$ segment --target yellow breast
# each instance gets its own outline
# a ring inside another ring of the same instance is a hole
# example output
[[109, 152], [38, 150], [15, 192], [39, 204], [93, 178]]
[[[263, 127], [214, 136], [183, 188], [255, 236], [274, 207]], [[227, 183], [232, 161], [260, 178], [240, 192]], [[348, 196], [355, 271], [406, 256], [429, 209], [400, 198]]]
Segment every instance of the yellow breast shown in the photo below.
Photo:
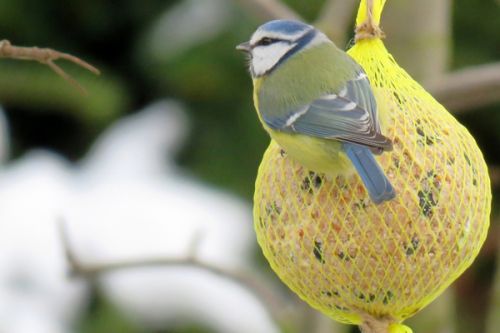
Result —
[[268, 126], [264, 122], [259, 111], [259, 100], [257, 92], [259, 91], [262, 84], [262, 78], [257, 78], [253, 80], [254, 86], [254, 91], [253, 98], [258, 117], [264, 128], [270, 135], [273, 140], [288, 154], [305, 167], [314, 171], [327, 174], [333, 178], [340, 174], [348, 175], [354, 172], [355, 170], [347, 156], [341, 149], [341, 144], [339, 141], [322, 139], [299, 134], [295, 134], [277, 131], [272, 129]]

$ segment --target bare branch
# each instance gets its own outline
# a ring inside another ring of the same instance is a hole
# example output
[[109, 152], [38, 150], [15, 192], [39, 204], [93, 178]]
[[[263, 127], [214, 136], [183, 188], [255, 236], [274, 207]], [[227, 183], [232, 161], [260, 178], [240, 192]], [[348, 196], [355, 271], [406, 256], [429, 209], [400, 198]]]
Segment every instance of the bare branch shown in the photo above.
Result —
[[345, 43], [345, 37], [353, 16], [354, 11], [358, 4], [356, 1], [348, 0], [331, 0], [326, 2], [321, 12], [320, 16], [316, 22], [316, 26], [326, 34], [341, 48]]
[[54, 63], [54, 61], [61, 59], [69, 61], [92, 72], [98, 76], [101, 72], [96, 68], [83, 60], [70, 54], [60, 52], [49, 48], [25, 47], [14, 46], [7, 40], [0, 40], [0, 58], [6, 58], [37, 61], [50, 67], [54, 72], [73, 85], [83, 93], [86, 93], [85, 89], [75, 80]]
[[268, 309], [274, 320], [278, 322], [286, 316], [290, 309], [287, 303], [280, 294], [273, 289], [269, 288], [266, 283], [254, 274], [246, 274], [227, 270], [217, 266], [200, 260], [196, 258], [196, 249], [202, 235], [196, 232], [190, 245], [190, 250], [188, 256], [177, 258], [160, 257], [154, 258], [142, 258], [118, 260], [105, 262], [85, 263], [81, 262], [72, 250], [67, 230], [64, 221], [60, 221], [59, 225], [59, 229], [61, 240], [66, 258], [70, 266], [70, 275], [94, 279], [100, 275], [119, 270], [134, 269], [144, 267], [191, 267], [201, 269], [223, 278], [229, 279], [253, 293]]
[[450, 73], [430, 84], [427, 87], [436, 99], [448, 108], [449, 111], [458, 113], [489, 105], [496, 102], [500, 102], [500, 63], [494, 63], [490, 64], [480, 65], [463, 69]]
[[276, 19], [290, 19], [301, 20], [301, 16], [292, 9], [280, 1], [278, 0], [235, 0], [238, 2], [244, 7], [253, 13], [255, 16], [264, 21]]
[[500, 187], [500, 166], [492, 165], [494, 166], [489, 166], [489, 170], [491, 183], [492, 187], [495, 188]]

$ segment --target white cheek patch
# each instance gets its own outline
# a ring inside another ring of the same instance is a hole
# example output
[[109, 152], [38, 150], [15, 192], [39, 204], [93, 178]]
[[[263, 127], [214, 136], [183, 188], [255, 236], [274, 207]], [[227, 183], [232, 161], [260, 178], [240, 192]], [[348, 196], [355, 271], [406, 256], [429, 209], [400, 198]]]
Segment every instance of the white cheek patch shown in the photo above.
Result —
[[259, 46], [255, 47], [252, 51], [252, 59], [251, 61], [252, 71], [255, 76], [259, 76], [264, 74], [272, 69], [289, 50], [293, 48], [296, 44], [291, 44], [284, 42], [278, 42], [265, 46]]

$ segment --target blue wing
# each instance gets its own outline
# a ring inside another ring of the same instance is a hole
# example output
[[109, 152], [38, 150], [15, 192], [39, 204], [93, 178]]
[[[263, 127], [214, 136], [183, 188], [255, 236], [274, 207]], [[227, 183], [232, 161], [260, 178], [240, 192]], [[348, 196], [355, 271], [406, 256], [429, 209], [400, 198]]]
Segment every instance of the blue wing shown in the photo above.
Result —
[[280, 116], [262, 115], [267, 125], [276, 130], [307, 135], [327, 139], [336, 139], [341, 141], [354, 143], [369, 147], [375, 154], [392, 149], [392, 141], [381, 134], [377, 114], [376, 103], [366, 74], [360, 69], [355, 77], [338, 90], [325, 95], [311, 102], [310, 104], [294, 108]]

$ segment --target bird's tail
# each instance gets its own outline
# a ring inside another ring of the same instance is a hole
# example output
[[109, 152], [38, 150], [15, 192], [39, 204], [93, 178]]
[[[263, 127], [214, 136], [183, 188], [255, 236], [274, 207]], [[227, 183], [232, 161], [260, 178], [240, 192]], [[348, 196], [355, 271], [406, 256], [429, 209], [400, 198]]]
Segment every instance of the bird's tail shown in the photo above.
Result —
[[375, 204], [379, 204], [385, 201], [392, 200], [395, 196], [395, 190], [379, 165], [368, 147], [350, 143], [344, 143], [344, 149], [355, 167], [369, 193], [372, 200]]

